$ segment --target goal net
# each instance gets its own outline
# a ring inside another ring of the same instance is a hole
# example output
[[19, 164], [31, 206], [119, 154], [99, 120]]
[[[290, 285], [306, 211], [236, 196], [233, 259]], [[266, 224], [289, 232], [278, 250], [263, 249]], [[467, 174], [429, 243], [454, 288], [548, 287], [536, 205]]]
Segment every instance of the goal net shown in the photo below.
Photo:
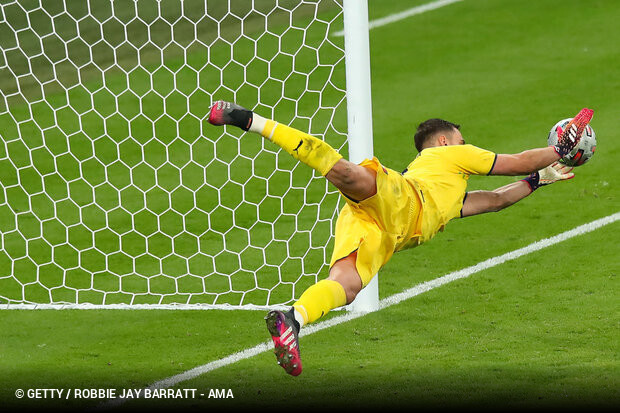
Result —
[[327, 181], [269, 142], [237, 130], [213, 127], [205, 120], [210, 106], [216, 99], [230, 100], [325, 140], [346, 155], [347, 128], [344, 39], [329, 33], [343, 29], [343, 6], [337, 1], [258, 0], [182, 2], [178, 0], [98, 1], [60, 1], [20, 0], [0, 2], [0, 304], [7, 308], [151, 306], [249, 308], [291, 304], [309, 286], [325, 275], [330, 256], [334, 221], [339, 209], [339, 196]]

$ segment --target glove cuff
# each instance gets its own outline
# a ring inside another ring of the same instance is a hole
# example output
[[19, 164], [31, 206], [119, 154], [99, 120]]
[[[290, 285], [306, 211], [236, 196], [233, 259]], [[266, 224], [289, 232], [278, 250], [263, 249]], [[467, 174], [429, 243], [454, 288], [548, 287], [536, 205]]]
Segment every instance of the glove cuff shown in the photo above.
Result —
[[559, 157], [562, 158], [567, 154], [563, 154], [563, 152], [562, 148], [558, 145], [551, 145], [551, 146]]
[[531, 192], [535, 191], [537, 189], [541, 186], [540, 181], [540, 176], [539, 172], [535, 172], [521, 180], [524, 181], [529, 185]]

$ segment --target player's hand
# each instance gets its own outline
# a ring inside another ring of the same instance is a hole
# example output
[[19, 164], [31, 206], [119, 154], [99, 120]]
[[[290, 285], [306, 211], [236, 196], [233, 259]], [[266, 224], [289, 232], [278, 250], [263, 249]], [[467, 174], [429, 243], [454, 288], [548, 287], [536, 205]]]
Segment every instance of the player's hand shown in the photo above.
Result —
[[556, 162], [551, 165], [531, 174], [522, 180], [527, 182], [532, 192], [542, 186], [548, 185], [558, 181], [571, 179], [574, 177], [573, 168], [562, 164], [558, 162]]
[[593, 115], [593, 110], [584, 108], [568, 123], [563, 131], [560, 127], [556, 130], [558, 137], [558, 142], [553, 146], [556, 152], [561, 158], [569, 154], [572, 150], [579, 142], [583, 132]]
[[571, 171], [575, 168], [564, 165], [559, 162], [556, 162], [551, 165], [545, 168], [538, 171], [539, 177], [539, 185], [541, 186], [550, 184], [561, 180], [565, 180], [574, 178], [574, 173]]

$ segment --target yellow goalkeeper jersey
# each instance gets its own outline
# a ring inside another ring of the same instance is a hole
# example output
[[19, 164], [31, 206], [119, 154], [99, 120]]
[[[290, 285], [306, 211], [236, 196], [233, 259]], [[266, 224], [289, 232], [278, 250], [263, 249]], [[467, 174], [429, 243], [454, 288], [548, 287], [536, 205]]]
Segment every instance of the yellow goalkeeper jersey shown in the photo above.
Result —
[[369, 198], [359, 202], [350, 199], [345, 196], [346, 204], [341, 211], [336, 222], [335, 241], [330, 266], [357, 250], [356, 266], [365, 286], [382, 266], [390, 259], [394, 252], [418, 245], [430, 239], [452, 219], [459, 216], [463, 204], [468, 179], [471, 174], [488, 174], [492, 170], [496, 157], [495, 153], [470, 145], [451, 145], [424, 149], [402, 174], [385, 167], [375, 158], [363, 161], [360, 165], [376, 171], [377, 193]]
[[416, 231], [420, 236], [419, 243], [426, 241], [431, 238], [439, 231], [452, 219], [459, 216], [462, 208], [468, 180], [470, 175], [486, 175], [490, 173], [496, 160], [496, 153], [467, 144], [461, 145], [440, 146], [424, 149], [409, 165], [403, 174], [404, 178], [410, 183], [419, 195], [422, 204]]

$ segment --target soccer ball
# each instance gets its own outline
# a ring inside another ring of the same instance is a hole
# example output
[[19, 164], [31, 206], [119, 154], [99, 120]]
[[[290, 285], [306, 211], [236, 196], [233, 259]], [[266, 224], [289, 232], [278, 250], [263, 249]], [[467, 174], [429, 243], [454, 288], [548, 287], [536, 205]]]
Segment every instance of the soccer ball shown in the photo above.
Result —
[[[560, 160], [562, 164], [573, 167], [582, 165], [588, 161], [594, 154], [596, 147], [596, 136], [594, 131], [589, 124], [587, 125], [582, 134], [579, 142], [571, 152]], [[557, 130], [558, 126], [564, 131], [566, 126], [573, 118], [567, 118], [556, 123], [551, 129], [548, 136], [548, 144], [553, 145], [557, 144], [558, 140]]]

